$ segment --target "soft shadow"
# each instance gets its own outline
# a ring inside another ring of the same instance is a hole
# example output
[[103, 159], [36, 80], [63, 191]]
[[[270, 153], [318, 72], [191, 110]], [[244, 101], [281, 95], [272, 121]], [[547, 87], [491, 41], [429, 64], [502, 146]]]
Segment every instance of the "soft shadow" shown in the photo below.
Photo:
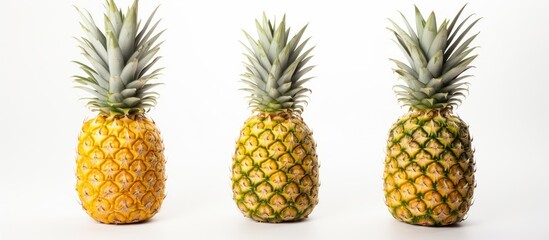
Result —
[[419, 228], [427, 228], [440, 229], [444, 229], [463, 228], [470, 224], [468, 224], [465, 222], [458, 222], [453, 224], [447, 225], [434, 225], [436, 226], [423, 225], [413, 224], [399, 221], [395, 221], [400, 224], [405, 225], [411, 226]]
[[154, 219], [154, 217], [143, 221], [138, 222], [124, 223], [106, 223], [98, 221], [94, 221], [97, 223], [102, 224], [100, 225], [115, 226], [131, 226], [147, 224], [153, 222], [158, 221]]
[[289, 221], [280, 222], [276, 222], [258, 221], [247, 217], [243, 217], [248, 221], [253, 223], [269, 225], [269, 224], [276, 225], [295, 225], [302, 224], [302, 223], [314, 221], [314, 218], [311, 218], [307, 217], [302, 219]]

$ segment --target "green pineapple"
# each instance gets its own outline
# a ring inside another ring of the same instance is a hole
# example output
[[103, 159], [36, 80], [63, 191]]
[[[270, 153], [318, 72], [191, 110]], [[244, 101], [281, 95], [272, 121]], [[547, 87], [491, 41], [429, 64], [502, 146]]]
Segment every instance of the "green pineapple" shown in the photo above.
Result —
[[250, 92], [250, 105], [254, 113], [245, 123], [238, 138], [232, 164], [232, 178], [233, 197], [238, 207], [244, 215], [260, 222], [284, 222], [301, 220], [309, 215], [318, 202], [318, 191], [319, 183], [316, 147], [311, 131], [301, 117], [306, 95], [310, 90], [302, 86], [310, 79], [302, 77], [314, 67], [305, 65], [311, 59], [309, 55], [313, 48], [305, 49], [308, 39], [300, 43], [301, 38], [307, 26], [290, 38], [284, 17], [278, 26], [274, 24], [263, 15], [262, 23], [256, 22], [259, 39], [255, 40], [245, 32], [250, 47], [246, 47], [248, 53], [244, 54], [248, 60], [243, 80], [247, 85], [246, 91]]
[[395, 86], [399, 101], [405, 106], [410, 107], [409, 112], [392, 125], [389, 135], [385, 162], [384, 179], [385, 202], [391, 213], [397, 220], [412, 224], [435, 226], [448, 225], [463, 221], [472, 203], [475, 184], [475, 164], [468, 125], [453, 113], [453, 108], [458, 106], [468, 89], [468, 83], [463, 81], [471, 75], [461, 75], [470, 68], [471, 63], [478, 55], [470, 55], [475, 48], [469, 46], [478, 34], [467, 37], [468, 33], [479, 19], [466, 23], [473, 15], [468, 16], [465, 20], [458, 22], [465, 5], [452, 20], [445, 20], [437, 27], [435, 14], [431, 13], [426, 21], [416, 6], [416, 31], [411, 26], [403, 15], [405, 25], [404, 29], [392, 21], [396, 42], [406, 57], [408, 64], [391, 58], [397, 67], [395, 71], [406, 84]]

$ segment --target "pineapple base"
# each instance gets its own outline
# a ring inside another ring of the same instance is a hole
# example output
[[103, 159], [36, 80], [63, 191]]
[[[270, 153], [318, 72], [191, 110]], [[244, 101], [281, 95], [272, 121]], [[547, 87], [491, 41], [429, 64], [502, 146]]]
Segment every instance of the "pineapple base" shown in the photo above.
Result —
[[232, 181], [233, 197], [238, 207], [244, 215], [256, 221], [274, 223], [298, 221], [307, 217], [318, 203], [318, 195], [319, 181], [318, 170], [319, 166], [316, 151], [316, 145], [312, 137], [312, 133], [303, 121], [300, 116], [287, 113], [260, 113], [249, 118], [245, 123], [238, 138], [232, 164]]
[[76, 174], [77, 178], [76, 189], [83, 208], [93, 219], [102, 223], [113, 224], [121, 224], [141, 222], [149, 219], [157, 213], [164, 199], [165, 179], [165, 168], [164, 149], [160, 134], [154, 122], [141, 115], [131, 116], [109, 116], [100, 115], [85, 122], [79, 137]]
[[443, 226], [463, 221], [472, 203], [475, 184], [474, 174], [475, 170], [475, 165], [468, 126], [457, 116], [452, 114], [451, 108], [439, 110], [413, 110], [398, 120], [392, 127], [389, 134], [383, 179], [384, 183], [385, 202], [394, 218], [400, 221], [412, 224], [430, 226]]

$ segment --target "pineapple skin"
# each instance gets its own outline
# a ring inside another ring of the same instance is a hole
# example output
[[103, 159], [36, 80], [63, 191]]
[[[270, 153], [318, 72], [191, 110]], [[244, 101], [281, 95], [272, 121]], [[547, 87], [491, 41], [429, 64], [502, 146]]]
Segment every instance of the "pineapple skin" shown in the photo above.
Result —
[[311, 131], [303, 121], [301, 117], [295, 114], [281, 113], [259, 113], [249, 118], [245, 123], [236, 144], [236, 148], [232, 163], [232, 181], [233, 197], [238, 207], [245, 216], [259, 222], [267, 222], [274, 223], [298, 221], [308, 217], [318, 202], [319, 177], [318, 172], [319, 166], [316, 151], [316, 145]]
[[472, 204], [475, 185], [475, 164], [468, 126], [457, 116], [453, 114], [450, 108], [440, 110], [412, 110], [397, 121], [392, 127], [389, 134], [383, 179], [384, 183], [385, 202], [394, 218], [405, 223], [428, 226], [444, 226], [463, 221]]
[[83, 208], [92, 218], [101, 223], [114, 224], [121, 224], [141, 222], [149, 219], [158, 212], [165, 196], [165, 167], [164, 148], [160, 134], [154, 122], [142, 115], [128, 116], [108, 116], [100, 114], [96, 117], [88, 120], [84, 123], [79, 137], [76, 174], [77, 178], [76, 189]]

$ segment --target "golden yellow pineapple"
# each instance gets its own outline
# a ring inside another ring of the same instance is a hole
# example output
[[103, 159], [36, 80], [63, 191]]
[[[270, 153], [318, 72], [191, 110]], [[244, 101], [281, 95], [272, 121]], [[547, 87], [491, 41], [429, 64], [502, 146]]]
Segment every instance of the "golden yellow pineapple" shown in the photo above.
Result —
[[246, 65], [247, 72], [243, 76], [243, 80], [248, 86], [245, 90], [251, 93], [250, 104], [255, 113], [246, 121], [238, 139], [232, 165], [232, 178], [233, 197], [242, 213], [246, 216], [261, 222], [285, 222], [301, 220], [309, 215], [318, 202], [318, 192], [319, 182], [318, 171], [319, 167], [312, 133], [301, 117], [305, 94], [310, 91], [301, 85], [310, 79], [301, 77], [313, 68], [304, 66], [310, 58], [309, 54], [312, 48], [302, 52], [307, 41], [299, 42], [307, 26], [305, 26], [288, 42], [289, 29], [285, 28], [285, 17], [277, 27], [263, 15], [262, 25], [256, 20], [259, 40], [255, 40], [245, 32], [251, 48], [245, 47], [249, 51], [245, 55], [249, 61]]
[[105, 22], [105, 33], [98, 29], [89, 13], [78, 10], [82, 18], [82, 26], [87, 36], [78, 40], [82, 53], [90, 61], [91, 67], [81, 62], [76, 62], [87, 75], [74, 77], [77, 83], [82, 84], [78, 87], [94, 95], [88, 102], [88, 106], [94, 111], [99, 112], [97, 116], [85, 122], [80, 133], [76, 163], [77, 184], [76, 188], [84, 210], [94, 219], [100, 222], [118, 224], [141, 222], [150, 218], [158, 212], [164, 198], [165, 178], [165, 169], [164, 148], [160, 134], [154, 122], [145, 116], [146, 109], [152, 107], [156, 102], [156, 93], [148, 91], [156, 85], [147, 82], [158, 77], [159, 71], [147, 72], [159, 58], [154, 56], [159, 50], [159, 45], [153, 45], [161, 33], [152, 36], [156, 25], [149, 29], [154, 12], [138, 33], [137, 14], [138, 0], [134, 1], [133, 5], [124, 16], [113, 1], [109, 0], [106, 7]]
[[[463, 220], [471, 206], [475, 184], [475, 165], [468, 125], [453, 113], [453, 108], [460, 103], [469, 83], [462, 81], [469, 76], [459, 76], [465, 71], [470, 68], [470, 64], [478, 55], [468, 56], [476, 47], [468, 47], [476, 35], [464, 39], [469, 30], [477, 23], [478, 19], [468, 25], [464, 24], [470, 17], [456, 25], [463, 8], [452, 21], [445, 20], [437, 29], [436, 18], [433, 12], [426, 21], [416, 7], [416, 15], [417, 33], [413, 30], [407, 20], [403, 16], [408, 33], [391, 21], [394, 27], [393, 32], [410, 65], [391, 59], [398, 67], [394, 70], [406, 84], [395, 86], [400, 101], [411, 110], [396, 122], [390, 129], [385, 162], [384, 179], [385, 201], [391, 213], [396, 219], [407, 223], [432, 226], [450, 225]], [[467, 27], [459, 35], [458, 32], [463, 26]]]

